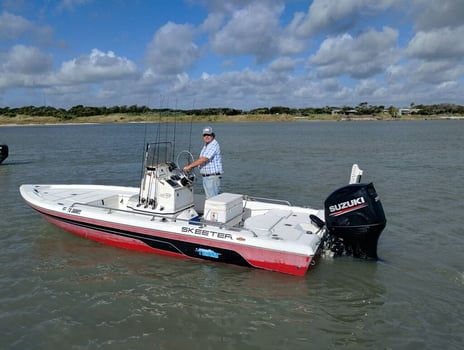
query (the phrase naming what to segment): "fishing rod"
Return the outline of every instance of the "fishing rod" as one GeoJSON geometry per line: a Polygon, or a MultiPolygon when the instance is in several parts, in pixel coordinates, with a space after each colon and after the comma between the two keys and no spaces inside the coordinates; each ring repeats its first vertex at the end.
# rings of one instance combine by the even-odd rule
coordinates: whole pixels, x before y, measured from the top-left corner
{"type": "MultiPolygon", "coordinates": [[[[193,122],[193,112],[190,116],[190,122],[189,139],[189,143],[188,150],[190,154],[191,152],[192,134],[193,122]]],[[[194,113],[195,107],[195,100],[193,100],[193,106],[192,110],[194,113]]]]}

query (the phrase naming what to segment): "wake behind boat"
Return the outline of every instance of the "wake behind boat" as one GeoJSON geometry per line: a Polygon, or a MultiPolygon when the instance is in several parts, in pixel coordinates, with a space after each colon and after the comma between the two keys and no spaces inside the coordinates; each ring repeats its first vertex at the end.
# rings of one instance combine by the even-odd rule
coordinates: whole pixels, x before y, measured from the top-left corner
{"type": "Polygon", "coordinates": [[[361,258],[376,259],[378,238],[386,224],[386,220],[381,203],[373,185],[358,183],[363,172],[354,164],[350,183],[331,194],[325,202],[323,210],[296,206],[284,201],[257,198],[242,194],[224,193],[208,199],[194,194],[194,174],[184,172],[179,165],[173,162],[172,145],[168,142],[146,144],[142,179],[140,187],[129,187],[94,185],[28,184],[20,186],[20,192],[25,201],[51,223],[64,230],[86,238],[118,247],[162,254],[170,256],[220,262],[269,270],[303,277],[314,262],[317,254],[339,255],[346,254],[361,258]]]}

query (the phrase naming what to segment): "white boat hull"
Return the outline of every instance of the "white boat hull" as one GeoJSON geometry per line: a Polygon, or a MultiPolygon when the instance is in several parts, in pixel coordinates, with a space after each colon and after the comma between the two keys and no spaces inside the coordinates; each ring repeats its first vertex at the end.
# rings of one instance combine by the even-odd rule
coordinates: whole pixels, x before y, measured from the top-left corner
{"type": "Polygon", "coordinates": [[[275,271],[298,276],[304,276],[314,259],[322,242],[323,231],[311,222],[309,215],[315,215],[323,218],[323,211],[280,204],[249,200],[242,196],[240,221],[233,224],[200,220],[194,207],[186,208],[174,213],[161,214],[149,207],[136,205],[139,197],[139,188],[93,185],[22,185],[19,191],[28,204],[52,224],[66,231],[88,239],[118,247],[178,257],[214,261],[275,271]]]}

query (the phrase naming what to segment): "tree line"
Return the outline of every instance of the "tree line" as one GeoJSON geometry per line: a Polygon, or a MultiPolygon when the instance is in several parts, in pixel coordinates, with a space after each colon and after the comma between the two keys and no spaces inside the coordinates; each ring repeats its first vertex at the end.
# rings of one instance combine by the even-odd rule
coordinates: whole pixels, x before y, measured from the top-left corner
{"type": "MultiPolygon", "coordinates": [[[[249,114],[256,115],[276,115],[281,114],[299,116],[306,116],[330,114],[335,110],[354,115],[376,115],[384,113],[388,113],[393,116],[397,116],[399,108],[392,106],[386,107],[382,105],[370,105],[365,101],[356,106],[346,106],[338,107],[334,106],[297,108],[291,108],[283,106],[278,106],[258,108],[247,111],[230,108],[214,108],[192,109],[185,110],[164,108],[165,109],[155,109],[144,106],[133,105],[129,106],[97,107],[91,106],[77,105],[67,109],[48,106],[27,106],[15,108],[6,107],[0,108],[0,115],[11,117],[22,115],[41,117],[54,117],[65,120],[81,117],[96,116],[116,114],[128,114],[137,115],[151,113],[158,113],[166,116],[173,115],[211,116],[216,115],[232,116],[249,114]]],[[[448,103],[427,105],[411,103],[411,114],[416,115],[447,115],[451,114],[464,115],[464,106],[448,103]]]]}

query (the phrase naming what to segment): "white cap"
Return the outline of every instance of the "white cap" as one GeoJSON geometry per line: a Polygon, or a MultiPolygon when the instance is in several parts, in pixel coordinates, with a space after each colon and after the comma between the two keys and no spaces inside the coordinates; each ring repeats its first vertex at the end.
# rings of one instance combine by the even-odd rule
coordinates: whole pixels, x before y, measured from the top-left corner
{"type": "Polygon", "coordinates": [[[207,127],[203,128],[202,136],[203,135],[212,135],[213,133],[213,129],[210,127],[207,127]]]}

